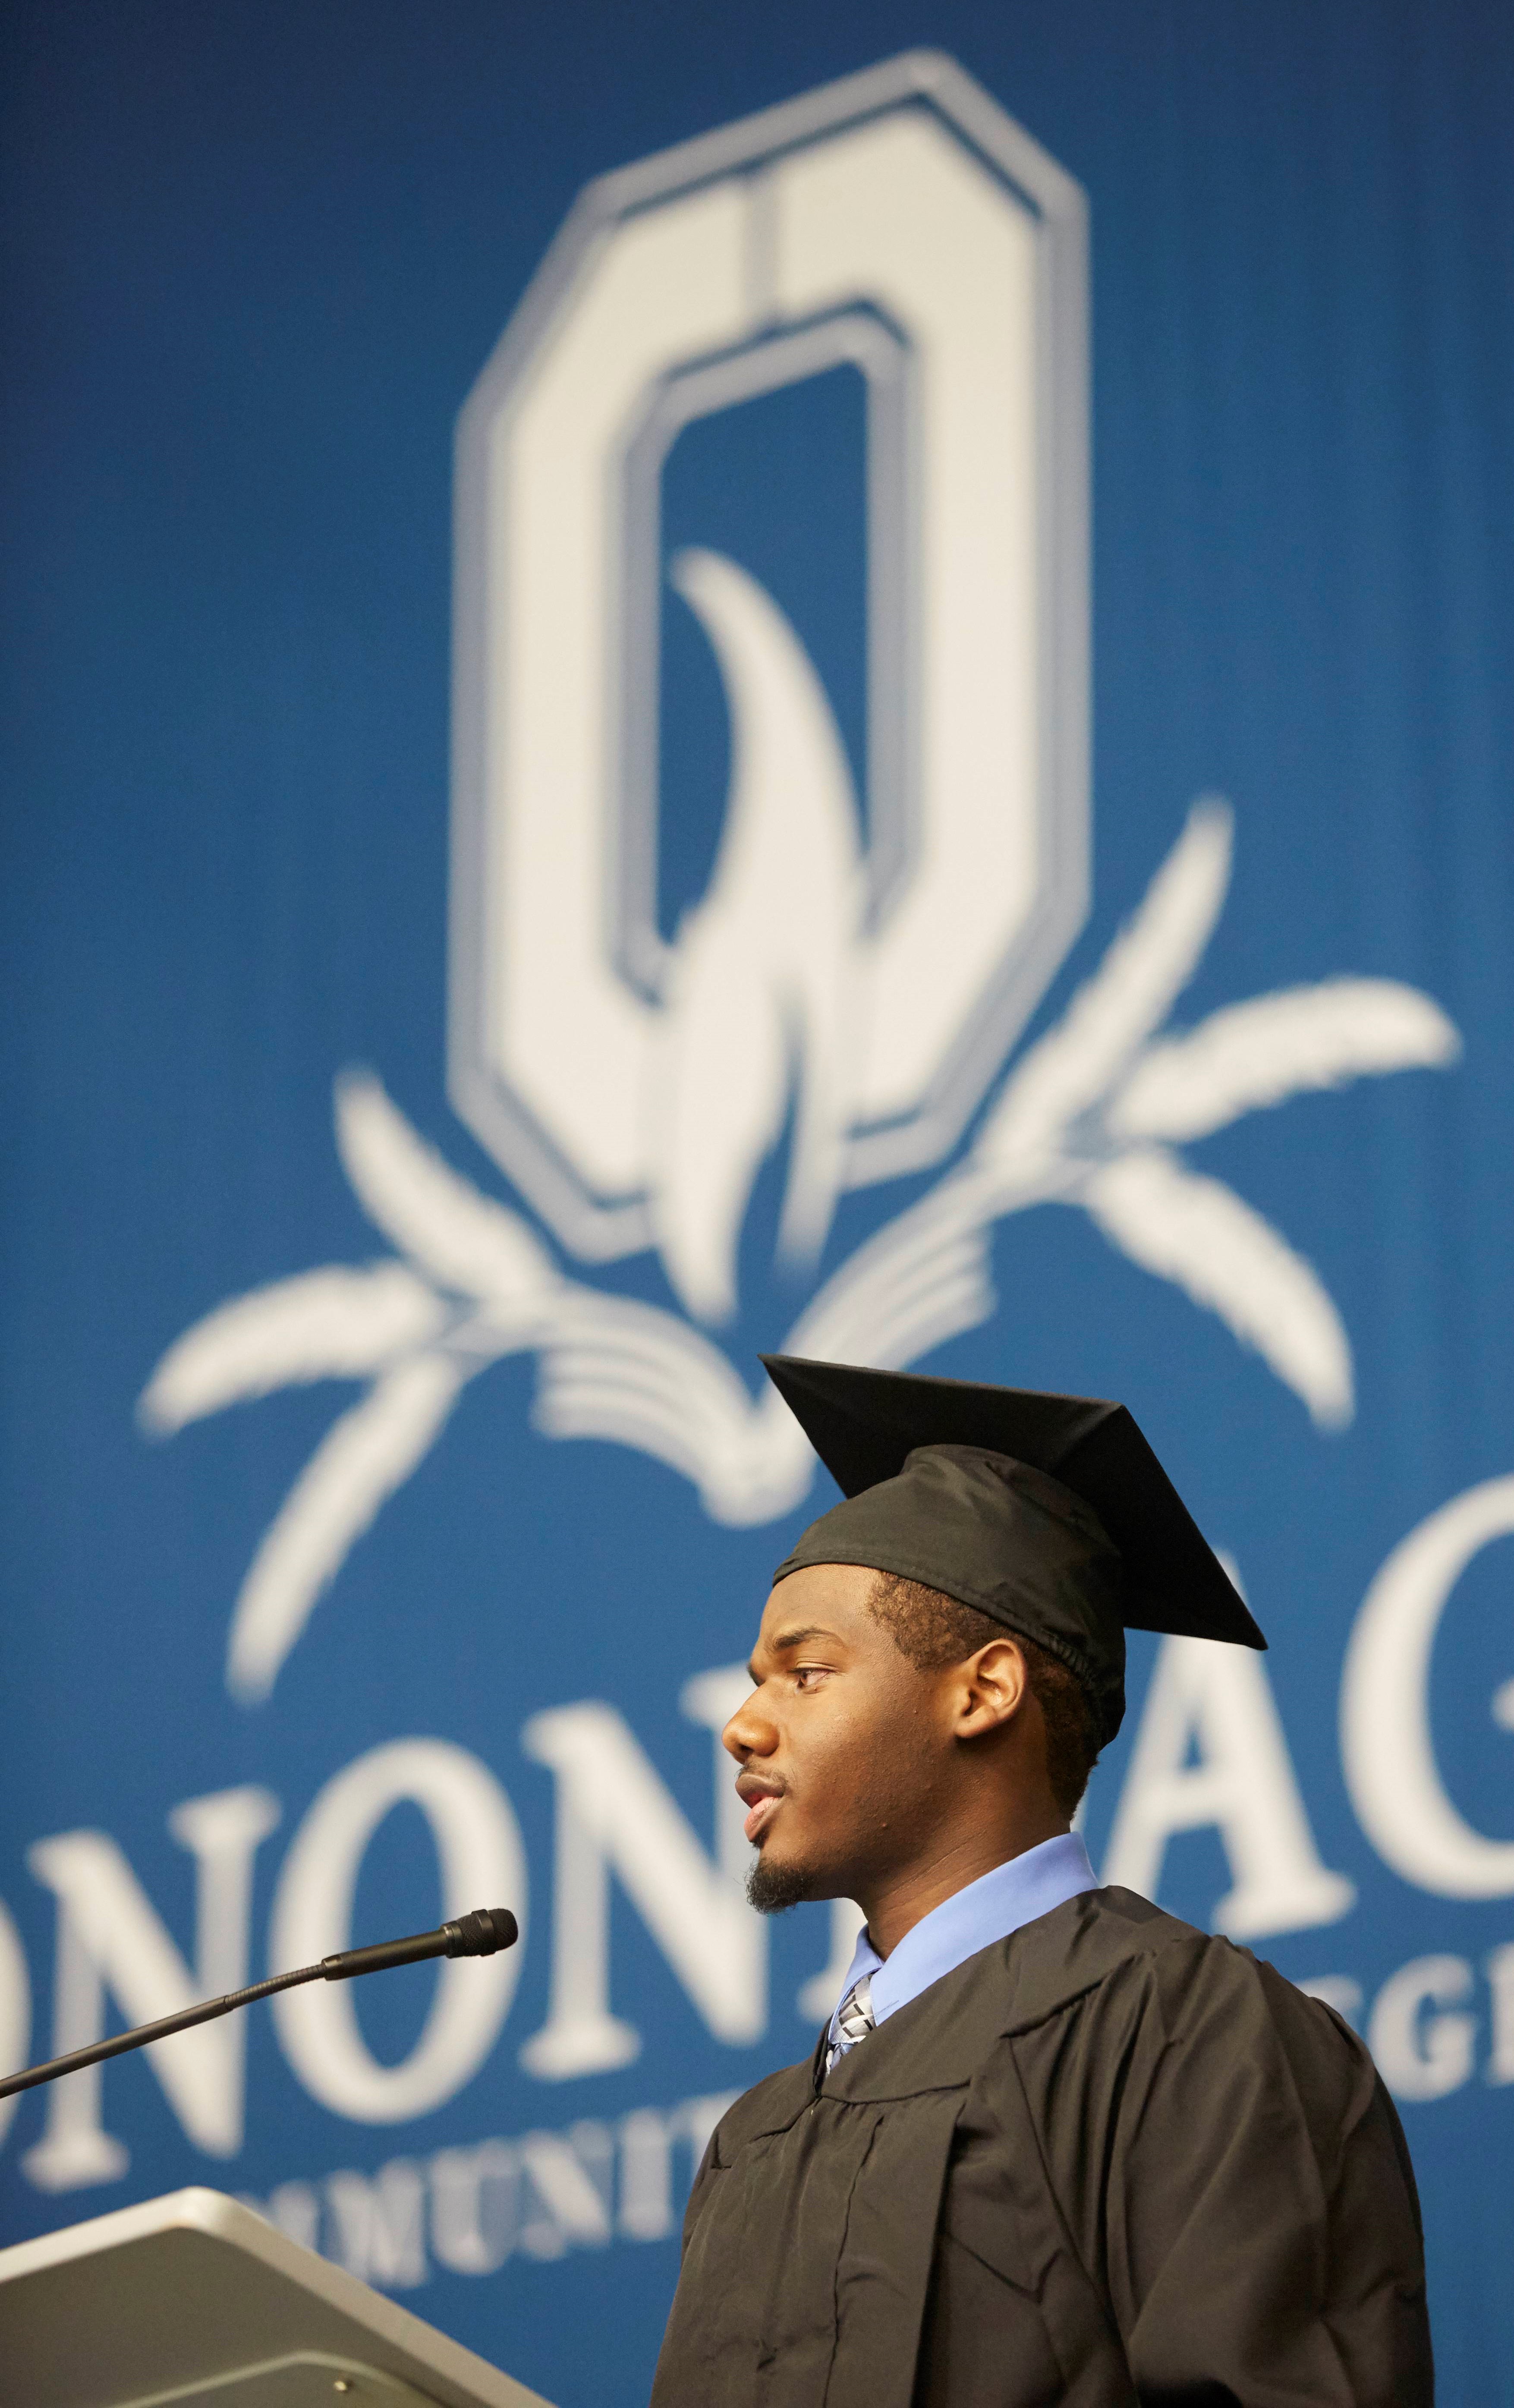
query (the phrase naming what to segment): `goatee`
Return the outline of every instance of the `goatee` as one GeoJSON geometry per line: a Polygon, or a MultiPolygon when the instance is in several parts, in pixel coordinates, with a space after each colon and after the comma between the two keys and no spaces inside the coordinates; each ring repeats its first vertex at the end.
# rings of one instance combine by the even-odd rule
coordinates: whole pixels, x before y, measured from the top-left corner
{"type": "Polygon", "coordinates": [[[770,1863],[760,1856],[748,1876],[746,1889],[748,1902],[758,1913],[768,1915],[779,1914],[816,1896],[812,1876],[799,1866],[770,1863]]]}

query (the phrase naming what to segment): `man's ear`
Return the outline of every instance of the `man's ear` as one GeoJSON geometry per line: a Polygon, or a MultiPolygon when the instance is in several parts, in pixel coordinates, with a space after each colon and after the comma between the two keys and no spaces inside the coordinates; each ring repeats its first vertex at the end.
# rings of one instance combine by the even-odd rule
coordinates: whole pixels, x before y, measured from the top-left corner
{"type": "Polygon", "coordinates": [[[1018,1713],[1028,1692],[1028,1675],[1024,1654],[1012,1639],[992,1641],[958,1667],[959,1697],[956,1735],[963,1738],[983,1738],[1009,1724],[1018,1713]]]}

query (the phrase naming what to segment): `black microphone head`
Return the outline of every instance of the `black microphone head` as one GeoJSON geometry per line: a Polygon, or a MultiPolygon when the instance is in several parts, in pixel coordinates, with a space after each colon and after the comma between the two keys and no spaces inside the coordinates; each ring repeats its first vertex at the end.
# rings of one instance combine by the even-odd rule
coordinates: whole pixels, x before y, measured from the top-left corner
{"type": "Polygon", "coordinates": [[[519,1938],[519,1927],[515,1915],[507,1908],[476,1910],[444,1926],[449,1937],[448,1956],[488,1956],[512,1946],[519,1938]]]}

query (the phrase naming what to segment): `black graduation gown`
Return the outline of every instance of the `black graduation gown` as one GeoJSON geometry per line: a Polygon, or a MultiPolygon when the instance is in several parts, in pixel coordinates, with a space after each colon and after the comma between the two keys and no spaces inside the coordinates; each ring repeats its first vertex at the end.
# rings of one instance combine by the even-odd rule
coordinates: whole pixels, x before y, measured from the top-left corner
{"type": "Polygon", "coordinates": [[[1112,1887],[1080,1896],[976,1955],[897,2012],[824,2076],[823,2050],[747,2092],[718,2125],[688,2205],[681,2275],[651,2394],[659,2408],[1419,2408],[1434,2399],[1418,2201],[1399,2120],[1364,2048],[1340,2019],[1246,1952],[1179,1922],[1130,1892],[1112,1887]]]}

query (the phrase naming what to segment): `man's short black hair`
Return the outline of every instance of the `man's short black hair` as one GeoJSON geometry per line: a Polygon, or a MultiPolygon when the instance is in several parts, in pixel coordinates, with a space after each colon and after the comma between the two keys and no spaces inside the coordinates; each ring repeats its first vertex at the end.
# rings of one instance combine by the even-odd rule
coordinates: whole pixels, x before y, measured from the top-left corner
{"type": "Polygon", "coordinates": [[[1098,1754],[1096,1724],[1091,1701],[1075,1675],[1050,1653],[986,1614],[924,1584],[882,1572],[868,1601],[870,1613],[887,1629],[905,1657],[921,1671],[935,1671],[964,1659],[995,1640],[1012,1639],[1025,1659],[1029,1686],[1039,1704],[1046,1731],[1049,1783],[1058,1810],[1071,1818],[1080,1801],[1098,1754]]]}

